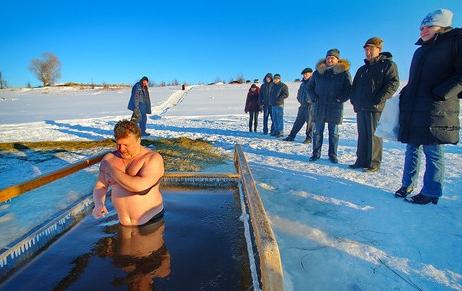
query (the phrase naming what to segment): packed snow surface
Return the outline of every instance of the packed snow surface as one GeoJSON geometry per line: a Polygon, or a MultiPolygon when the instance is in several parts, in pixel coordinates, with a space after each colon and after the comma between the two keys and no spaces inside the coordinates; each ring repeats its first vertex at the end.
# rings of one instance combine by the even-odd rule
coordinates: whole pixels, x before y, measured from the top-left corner
{"type": "MultiPolygon", "coordinates": [[[[243,111],[247,91],[251,85],[218,85],[198,86],[182,91],[174,87],[150,88],[153,114],[148,121],[148,131],[155,137],[181,137],[202,138],[212,142],[226,154],[231,155],[235,142],[242,145],[273,226],[281,253],[287,290],[426,290],[462,289],[462,146],[445,146],[446,172],[444,195],[437,205],[413,205],[393,197],[393,192],[400,187],[405,145],[392,141],[384,141],[383,162],[379,173],[367,173],[346,167],[355,161],[357,135],[356,130],[356,117],[349,102],[345,103],[344,120],[340,127],[339,164],[331,164],[327,158],[327,135],[326,131],[321,161],[309,162],[312,146],[301,143],[305,139],[304,127],[294,142],[287,142],[261,134],[262,122],[259,116],[259,133],[248,132],[248,117],[243,111]]],[[[53,140],[95,140],[111,137],[114,124],[120,119],[130,117],[130,112],[126,109],[130,88],[109,91],[48,88],[28,90],[0,90],[0,142],[11,142],[53,140]]],[[[74,157],[67,157],[57,162],[34,163],[26,157],[9,163],[3,156],[0,171],[0,187],[49,171],[80,158],[77,152],[74,157]]],[[[285,104],[285,135],[289,132],[296,115],[298,104],[295,98],[299,83],[288,83],[290,95],[285,104]]],[[[12,219],[5,216],[9,207],[16,205],[14,200],[0,206],[0,227],[12,219]]],[[[233,171],[231,162],[214,170],[233,171]]],[[[92,184],[95,170],[81,174],[90,177],[85,180],[92,184]]],[[[85,192],[74,184],[73,193],[85,192]]],[[[417,191],[421,186],[423,170],[417,191]]],[[[66,198],[60,204],[74,199],[66,198]]]]}

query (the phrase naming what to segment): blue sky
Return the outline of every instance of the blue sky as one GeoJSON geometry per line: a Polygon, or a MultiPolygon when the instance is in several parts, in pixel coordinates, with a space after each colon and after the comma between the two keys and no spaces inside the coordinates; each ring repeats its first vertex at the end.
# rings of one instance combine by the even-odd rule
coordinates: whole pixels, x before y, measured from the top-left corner
{"type": "Polygon", "coordinates": [[[439,8],[448,8],[454,12],[453,27],[462,27],[462,2],[458,0],[427,1],[423,0],[357,1],[210,1],[49,1],[2,1],[0,16],[1,37],[0,44],[0,71],[10,86],[23,87],[29,82],[34,86],[41,84],[28,70],[31,59],[39,57],[44,52],[52,52],[60,58],[62,65],[60,82],[132,83],[144,75],[157,82],[176,79],[193,83],[214,81],[217,77],[227,81],[242,73],[246,79],[262,78],[266,72],[281,73],[283,80],[294,81],[304,67],[314,67],[318,60],[324,57],[327,50],[334,47],[340,49],[342,57],[350,60],[352,77],[363,61],[364,55],[362,46],[369,37],[378,36],[384,38],[384,50],[392,53],[397,64],[401,79],[407,79],[409,66],[418,36],[419,23],[427,13],[439,8]]]}

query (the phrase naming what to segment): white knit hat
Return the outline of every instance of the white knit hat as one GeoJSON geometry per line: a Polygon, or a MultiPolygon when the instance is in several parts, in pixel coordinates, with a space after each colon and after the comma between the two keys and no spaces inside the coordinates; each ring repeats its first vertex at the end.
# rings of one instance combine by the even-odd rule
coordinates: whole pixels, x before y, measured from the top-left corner
{"type": "Polygon", "coordinates": [[[444,27],[448,27],[451,26],[452,22],[453,14],[449,9],[439,9],[430,13],[423,19],[421,23],[421,27],[436,26],[444,27]]]}

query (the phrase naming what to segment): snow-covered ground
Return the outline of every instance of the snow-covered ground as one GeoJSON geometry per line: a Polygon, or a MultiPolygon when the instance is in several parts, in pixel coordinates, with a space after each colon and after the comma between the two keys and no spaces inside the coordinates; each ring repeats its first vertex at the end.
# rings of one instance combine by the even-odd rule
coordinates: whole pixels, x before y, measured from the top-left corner
{"type": "MultiPolygon", "coordinates": [[[[248,133],[247,128],[247,115],[243,113],[245,98],[249,85],[214,85],[195,87],[185,93],[171,88],[151,88],[154,116],[149,120],[148,132],[159,137],[172,137],[185,136],[209,140],[230,155],[236,142],[242,144],[276,234],[281,253],[287,290],[421,290],[462,289],[462,150],[461,146],[446,146],[446,180],[444,194],[438,205],[411,205],[393,197],[392,193],[400,186],[403,161],[404,144],[385,140],[382,167],[377,174],[348,169],[347,165],[354,162],[356,147],[356,119],[350,105],[346,102],[344,122],[340,127],[339,164],[331,164],[327,159],[327,139],[325,139],[322,159],[314,163],[307,162],[311,152],[311,145],[301,144],[305,137],[302,130],[294,142],[286,142],[258,133],[248,133]]],[[[126,109],[129,90],[125,89],[93,95],[91,90],[80,92],[51,89],[47,94],[6,90],[0,91],[0,125],[0,142],[50,140],[99,139],[111,136],[115,121],[131,115],[126,109]],[[40,107],[40,116],[34,113],[40,107]]],[[[285,106],[285,133],[290,131],[298,107],[295,97],[299,83],[288,83],[290,94],[285,106]]],[[[231,163],[220,168],[226,172],[233,168],[231,163]]],[[[10,176],[16,176],[18,172],[11,172],[10,176]]],[[[261,132],[261,115],[259,128],[261,132]]]]}

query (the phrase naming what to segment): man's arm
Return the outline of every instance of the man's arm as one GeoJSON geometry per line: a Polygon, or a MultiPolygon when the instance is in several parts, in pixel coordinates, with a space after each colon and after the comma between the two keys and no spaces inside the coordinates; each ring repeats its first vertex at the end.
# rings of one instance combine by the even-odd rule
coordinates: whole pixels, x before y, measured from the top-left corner
{"type": "Polygon", "coordinates": [[[319,99],[315,91],[315,89],[316,85],[315,80],[317,77],[317,71],[314,72],[308,83],[308,90],[307,88],[308,94],[308,100],[314,103],[318,102],[318,98],[319,99]]]}
{"type": "Polygon", "coordinates": [[[398,70],[396,65],[394,62],[390,62],[387,67],[385,71],[385,74],[383,83],[382,87],[377,93],[373,100],[374,100],[375,104],[379,104],[386,101],[387,99],[391,98],[398,88],[399,86],[399,81],[398,70]]]}
{"type": "Polygon", "coordinates": [[[440,100],[447,100],[453,98],[461,98],[462,86],[462,33],[459,33],[455,40],[453,40],[453,52],[451,58],[454,70],[450,77],[439,85],[434,88],[432,93],[440,100]]]}
{"type": "Polygon", "coordinates": [[[111,171],[110,175],[114,181],[126,190],[130,192],[134,192],[138,194],[145,194],[140,192],[146,192],[150,190],[153,186],[157,184],[160,179],[164,174],[164,165],[163,160],[160,154],[156,153],[151,153],[149,157],[145,160],[144,164],[136,176],[131,176],[111,166],[111,171]]]}
{"type": "Polygon", "coordinates": [[[92,213],[95,218],[99,218],[104,216],[104,215],[108,213],[108,211],[105,206],[106,192],[107,194],[108,186],[108,182],[105,177],[105,174],[100,170],[98,179],[93,190],[93,198],[95,206],[92,213]]]}
{"type": "Polygon", "coordinates": [[[350,93],[352,85],[351,80],[351,76],[348,70],[347,72],[346,70],[345,74],[342,92],[340,97],[337,100],[337,102],[341,102],[342,103],[347,101],[350,97],[350,93]]]}

